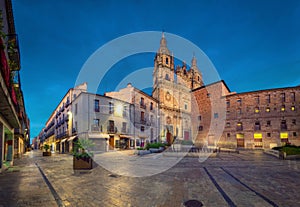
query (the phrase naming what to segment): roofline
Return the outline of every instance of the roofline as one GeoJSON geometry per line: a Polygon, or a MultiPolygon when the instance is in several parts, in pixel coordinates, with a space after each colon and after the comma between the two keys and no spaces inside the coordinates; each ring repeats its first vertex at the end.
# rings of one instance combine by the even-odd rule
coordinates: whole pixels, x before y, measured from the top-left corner
{"type": "Polygon", "coordinates": [[[225,86],[229,93],[231,93],[231,91],[224,80],[220,80],[206,85],[201,86],[195,89],[190,90],[193,92],[199,90],[200,90],[209,86],[211,86],[219,83],[223,83],[224,87],[225,86]]]}
{"type": "Polygon", "coordinates": [[[277,88],[266,89],[260,90],[250,91],[238,93],[230,94],[226,95],[226,97],[230,96],[239,95],[243,95],[252,93],[265,92],[278,90],[282,90],[293,89],[300,88],[300,85],[296,85],[298,86],[283,87],[277,88]]]}

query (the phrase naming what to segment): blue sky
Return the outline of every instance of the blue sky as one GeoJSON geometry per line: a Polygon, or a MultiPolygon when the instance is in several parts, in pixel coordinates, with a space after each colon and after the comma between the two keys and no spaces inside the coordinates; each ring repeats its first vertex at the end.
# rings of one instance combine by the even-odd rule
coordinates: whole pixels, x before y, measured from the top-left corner
{"type": "MultiPolygon", "coordinates": [[[[107,42],[126,34],[143,31],[164,31],[178,35],[191,41],[204,51],[214,64],[220,76],[227,84],[232,91],[240,92],[264,89],[300,85],[300,1],[266,0],[237,1],[232,0],[180,1],[157,1],[123,0],[119,1],[101,0],[63,0],[59,1],[45,0],[13,0],[13,6],[16,30],[19,36],[21,55],[21,81],[26,103],[26,109],[31,121],[31,137],[36,136],[68,89],[74,86],[78,73],[89,56],[107,42]]],[[[154,54],[145,54],[127,58],[114,66],[114,71],[118,72],[118,81],[130,71],[145,67],[153,67],[154,54]]],[[[115,82],[107,81],[98,92],[113,90],[115,82]]],[[[114,80],[112,74],[107,80],[114,80]]]]}

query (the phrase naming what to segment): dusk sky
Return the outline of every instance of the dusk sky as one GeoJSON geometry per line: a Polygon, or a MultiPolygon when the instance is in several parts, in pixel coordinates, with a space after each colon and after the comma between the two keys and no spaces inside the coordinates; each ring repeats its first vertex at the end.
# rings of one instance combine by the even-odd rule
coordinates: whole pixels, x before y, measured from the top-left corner
{"type": "MultiPolygon", "coordinates": [[[[241,92],[300,85],[300,1],[266,0],[232,1],[228,0],[184,1],[168,1],[160,0],[156,1],[124,0],[113,1],[107,0],[63,0],[59,1],[47,0],[13,0],[13,6],[16,30],[19,40],[21,55],[21,80],[27,112],[31,121],[31,138],[36,137],[55,108],[68,89],[73,87],[77,76],[86,60],[100,47],[111,40],[130,33],[146,31],[163,31],[178,35],[196,44],[210,59],[215,66],[220,76],[227,84],[231,91],[241,92]]],[[[118,78],[111,74],[103,88],[99,89],[99,93],[114,90],[116,83],[130,71],[146,67],[153,67],[154,53],[130,57],[125,59],[115,66],[115,71],[119,71],[118,78]]],[[[188,64],[192,60],[186,60],[188,64]]]]}

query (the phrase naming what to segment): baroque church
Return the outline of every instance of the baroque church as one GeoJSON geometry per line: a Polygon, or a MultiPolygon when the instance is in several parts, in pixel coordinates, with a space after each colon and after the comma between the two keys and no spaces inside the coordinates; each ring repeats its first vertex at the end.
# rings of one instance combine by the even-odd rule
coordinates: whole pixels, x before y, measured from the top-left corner
{"type": "Polygon", "coordinates": [[[152,97],[158,101],[159,114],[158,115],[159,131],[160,129],[159,136],[160,140],[164,142],[173,143],[174,139],[185,140],[191,140],[193,136],[191,126],[191,113],[193,113],[192,104],[192,96],[191,91],[196,88],[203,86],[202,76],[197,66],[197,61],[194,55],[192,59],[190,68],[189,69],[184,61],[182,66],[174,66],[174,57],[168,48],[166,39],[163,32],[160,42],[160,46],[157,52],[154,60],[153,83],[153,88],[152,97]]]}

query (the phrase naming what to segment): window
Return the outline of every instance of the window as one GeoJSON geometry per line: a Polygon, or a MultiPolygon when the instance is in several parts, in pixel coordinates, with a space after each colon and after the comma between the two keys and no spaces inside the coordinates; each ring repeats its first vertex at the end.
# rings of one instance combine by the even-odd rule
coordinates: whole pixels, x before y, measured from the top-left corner
{"type": "Polygon", "coordinates": [[[141,126],[140,130],[142,131],[140,132],[144,132],[145,128],[144,126],[141,126]]]}
{"type": "Polygon", "coordinates": [[[267,137],[271,137],[271,133],[267,133],[267,137]]]}
{"type": "Polygon", "coordinates": [[[296,137],[297,136],[297,132],[293,132],[293,136],[296,137]]]}
{"type": "Polygon", "coordinates": [[[96,100],[95,98],[94,103],[94,110],[95,112],[99,112],[99,100],[96,100]]]}
{"type": "Polygon", "coordinates": [[[242,131],[243,129],[243,127],[242,122],[238,122],[237,125],[237,131],[242,131]]]}
{"type": "Polygon", "coordinates": [[[114,111],[114,104],[110,102],[109,103],[109,112],[111,115],[114,111]]]}
{"type": "Polygon", "coordinates": [[[144,122],[145,120],[145,112],[142,111],[140,115],[141,117],[141,122],[144,122]]]}
{"type": "Polygon", "coordinates": [[[150,105],[150,110],[153,110],[153,102],[151,102],[150,105]]]}
{"type": "Polygon", "coordinates": [[[188,108],[188,106],[186,102],[184,105],[185,110],[189,109],[188,108]]]}
{"type": "Polygon", "coordinates": [[[144,106],[145,102],[144,103],[144,98],[142,96],[140,100],[140,105],[143,106],[144,106]]]}
{"type": "Polygon", "coordinates": [[[200,114],[198,117],[199,122],[200,121],[201,121],[202,118],[200,114]]]}
{"type": "Polygon", "coordinates": [[[219,116],[218,115],[218,113],[214,113],[214,117],[216,120],[219,116]]]}
{"type": "Polygon", "coordinates": [[[291,101],[294,102],[296,101],[295,92],[291,92],[291,101]]]}
{"type": "Polygon", "coordinates": [[[237,114],[240,115],[241,115],[241,108],[238,108],[237,110],[237,114]]]}
{"type": "Polygon", "coordinates": [[[267,124],[268,127],[271,126],[271,120],[270,122],[268,119],[267,124]]]}
{"type": "Polygon", "coordinates": [[[210,98],[211,94],[209,93],[207,93],[207,98],[210,98]]]}
{"type": "Polygon", "coordinates": [[[94,125],[98,127],[99,125],[99,119],[94,119],[93,124],[94,122],[94,125]]]}
{"type": "Polygon", "coordinates": [[[201,126],[198,126],[198,131],[203,131],[203,126],[199,125],[201,126]]]}
{"type": "Polygon", "coordinates": [[[255,122],[254,130],[257,130],[255,131],[260,130],[261,130],[260,122],[258,121],[255,122]]]}
{"type": "Polygon", "coordinates": [[[270,111],[270,107],[266,107],[266,112],[269,113],[270,111]]]}
{"type": "Polygon", "coordinates": [[[74,94],[73,97],[74,100],[76,98],[76,94],[74,94]]]}
{"type": "Polygon", "coordinates": [[[296,119],[293,119],[292,122],[292,124],[296,125],[296,119]]]}
{"type": "Polygon", "coordinates": [[[150,135],[151,143],[153,141],[154,137],[154,131],[152,127],[150,130],[150,135]]]}
{"type": "Polygon", "coordinates": [[[127,106],[125,104],[123,107],[123,117],[127,117],[127,106]]]}
{"type": "Polygon", "coordinates": [[[229,116],[230,115],[230,111],[228,111],[230,110],[226,111],[226,116],[229,116]]]}
{"type": "Polygon", "coordinates": [[[230,133],[227,133],[227,138],[231,137],[230,136],[230,133]]]}
{"type": "Polygon", "coordinates": [[[259,104],[260,102],[259,96],[255,96],[255,100],[256,104],[259,104]]]}
{"type": "Polygon", "coordinates": [[[285,105],[282,105],[281,107],[281,111],[284,112],[285,110],[285,105]]]}
{"type": "Polygon", "coordinates": [[[74,126],[75,130],[76,132],[78,128],[78,124],[76,120],[75,123],[75,128],[74,126]]]}
{"type": "Polygon", "coordinates": [[[259,107],[255,107],[255,108],[254,112],[257,113],[261,112],[260,111],[259,107]]]}
{"type": "Polygon", "coordinates": [[[114,121],[113,120],[109,120],[108,131],[110,133],[114,133],[115,131],[114,121]]]}
{"type": "Polygon", "coordinates": [[[286,120],[282,120],[281,123],[281,130],[287,130],[287,127],[286,120]]]}
{"type": "Polygon", "coordinates": [[[270,94],[267,94],[266,97],[266,103],[269,104],[271,103],[270,94]]]}
{"type": "Polygon", "coordinates": [[[228,99],[226,102],[227,108],[231,107],[230,106],[230,101],[228,99]]]}
{"type": "Polygon", "coordinates": [[[152,125],[154,122],[154,116],[152,115],[150,115],[150,121],[152,125]]]}
{"type": "Polygon", "coordinates": [[[285,93],[281,93],[280,98],[281,98],[281,102],[285,102],[286,101],[285,97],[285,93]]]}
{"type": "Polygon", "coordinates": [[[167,56],[166,60],[166,64],[169,64],[169,58],[167,56]]]}
{"type": "Polygon", "coordinates": [[[126,122],[122,122],[122,131],[121,129],[122,133],[127,133],[127,129],[126,131],[127,127],[127,123],[126,122]]]}
{"type": "Polygon", "coordinates": [[[238,98],[240,99],[237,99],[237,103],[239,107],[240,106],[242,105],[242,99],[238,98]]]}
{"type": "Polygon", "coordinates": [[[230,122],[227,122],[226,125],[226,127],[230,127],[230,122]]]}
{"type": "Polygon", "coordinates": [[[168,80],[169,82],[170,78],[168,74],[167,73],[165,76],[165,80],[168,80]]]}
{"type": "Polygon", "coordinates": [[[78,109],[78,104],[76,102],[75,107],[75,115],[77,115],[78,109]]]}
{"type": "Polygon", "coordinates": [[[291,106],[291,111],[295,111],[295,106],[291,106]]]}

